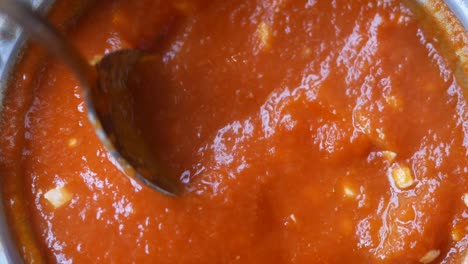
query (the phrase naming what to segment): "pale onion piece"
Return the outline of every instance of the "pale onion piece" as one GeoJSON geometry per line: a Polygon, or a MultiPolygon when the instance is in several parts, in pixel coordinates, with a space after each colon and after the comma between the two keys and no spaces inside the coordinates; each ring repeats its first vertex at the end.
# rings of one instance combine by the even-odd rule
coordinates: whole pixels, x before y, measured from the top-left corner
{"type": "Polygon", "coordinates": [[[68,146],[71,148],[73,148],[77,146],[78,144],[78,139],[76,138],[70,138],[68,141],[68,146]]]}
{"type": "Polygon", "coordinates": [[[66,204],[72,199],[73,195],[73,194],[68,191],[65,187],[59,187],[50,190],[44,194],[44,198],[48,200],[54,207],[54,208],[58,208],[66,204]]]}
{"type": "Polygon", "coordinates": [[[395,184],[399,189],[404,189],[408,188],[414,184],[414,179],[412,175],[411,171],[408,167],[404,166],[397,166],[392,169],[392,170],[391,174],[395,184]]]}
{"type": "Polygon", "coordinates": [[[465,255],[461,263],[462,264],[468,264],[468,250],[465,254],[465,255]]]}
{"type": "Polygon", "coordinates": [[[383,157],[388,161],[391,162],[393,162],[397,156],[397,153],[390,151],[386,150],[381,152],[383,157]]]}
{"type": "Polygon", "coordinates": [[[356,196],[356,192],[350,187],[345,185],[343,189],[344,195],[347,197],[351,198],[355,198],[356,196]]]}
{"type": "Polygon", "coordinates": [[[451,237],[453,241],[457,242],[461,240],[462,238],[462,234],[460,230],[458,229],[453,229],[451,232],[451,237]]]}
{"type": "Polygon", "coordinates": [[[89,63],[93,66],[94,66],[99,62],[100,62],[103,56],[104,55],[95,55],[90,61],[89,63]]]}
{"type": "Polygon", "coordinates": [[[430,250],[419,260],[421,263],[426,264],[430,263],[436,259],[440,254],[440,250],[430,250]]]}
{"type": "Polygon", "coordinates": [[[297,220],[294,214],[292,214],[288,217],[295,223],[297,223],[297,220]]]}
{"type": "Polygon", "coordinates": [[[468,193],[465,193],[462,198],[464,202],[464,203],[468,208],[468,193]]]}
{"type": "Polygon", "coordinates": [[[270,28],[265,22],[261,22],[258,28],[258,33],[260,42],[263,49],[269,49],[271,45],[271,32],[270,28]]]}
{"type": "Polygon", "coordinates": [[[295,215],[295,213],[294,215],[293,213],[286,217],[286,218],[283,224],[284,226],[288,226],[291,227],[297,224],[297,219],[295,215]]]}

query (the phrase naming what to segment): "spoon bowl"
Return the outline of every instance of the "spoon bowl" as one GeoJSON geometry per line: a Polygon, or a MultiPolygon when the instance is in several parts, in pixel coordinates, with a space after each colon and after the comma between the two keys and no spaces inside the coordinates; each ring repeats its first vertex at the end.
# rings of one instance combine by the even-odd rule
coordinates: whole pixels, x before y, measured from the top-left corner
{"type": "Polygon", "coordinates": [[[133,109],[134,100],[127,84],[127,80],[132,68],[146,55],[138,50],[127,49],[114,52],[104,56],[100,62],[96,65],[98,79],[96,89],[92,89],[90,99],[94,100],[87,105],[94,105],[95,115],[99,118],[99,122],[93,122],[96,130],[99,137],[106,147],[118,161],[127,175],[138,179],[157,190],[166,194],[171,195],[180,193],[180,188],[176,180],[165,176],[168,173],[163,172],[145,141],[141,131],[135,123],[133,109]]]}
{"type": "Polygon", "coordinates": [[[106,54],[97,64],[95,68],[68,42],[66,38],[43,18],[38,15],[22,2],[17,0],[0,0],[0,12],[4,13],[21,26],[28,35],[43,46],[49,52],[66,63],[73,72],[80,83],[87,108],[88,117],[97,135],[105,147],[117,161],[127,176],[139,180],[148,186],[166,195],[174,196],[181,193],[181,187],[177,179],[171,177],[163,171],[145,141],[141,131],[135,124],[133,114],[133,100],[131,92],[127,86],[127,80],[132,68],[137,64],[139,60],[145,58],[145,53],[137,50],[127,49],[106,54]]]}

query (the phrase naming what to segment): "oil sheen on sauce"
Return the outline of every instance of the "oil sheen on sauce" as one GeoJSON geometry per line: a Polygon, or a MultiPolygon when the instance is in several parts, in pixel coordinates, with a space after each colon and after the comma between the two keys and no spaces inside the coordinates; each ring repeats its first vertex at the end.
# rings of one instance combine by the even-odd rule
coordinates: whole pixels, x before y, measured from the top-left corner
{"type": "MultiPolygon", "coordinates": [[[[33,55],[26,56],[7,95],[2,119],[0,165],[9,217],[31,227],[15,230],[22,245],[37,241],[40,255],[50,262],[67,263],[461,263],[468,262],[468,109],[463,90],[454,75],[455,62],[442,55],[440,38],[419,24],[417,12],[404,2],[393,0],[379,1],[249,0],[212,1],[105,0],[95,4],[67,35],[92,62],[107,52],[124,48],[138,48],[155,53],[138,71],[145,78],[134,78],[135,118],[158,157],[172,175],[179,175],[186,191],[182,198],[167,197],[125,177],[100,143],[87,119],[83,99],[76,81],[66,67],[54,60],[46,60],[38,73],[32,66],[33,55]],[[32,91],[28,96],[20,96],[21,91],[32,91]]],[[[32,252],[22,247],[25,259],[32,262],[32,252]]]]}

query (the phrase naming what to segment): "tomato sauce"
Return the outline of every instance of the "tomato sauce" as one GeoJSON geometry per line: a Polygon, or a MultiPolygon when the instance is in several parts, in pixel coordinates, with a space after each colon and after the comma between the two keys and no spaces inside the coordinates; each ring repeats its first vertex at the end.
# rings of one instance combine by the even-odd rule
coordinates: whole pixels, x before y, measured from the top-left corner
{"type": "Polygon", "coordinates": [[[78,82],[66,67],[54,59],[41,60],[27,52],[7,93],[2,117],[0,166],[6,205],[26,262],[40,259],[60,263],[407,263],[466,263],[468,256],[468,107],[463,88],[455,75],[456,60],[442,49],[444,40],[432,26],[423,26],[424,14],[414,3],[394,0],[384,1],[247,0],[211,1],[106,0],[93,4],[68,32],[69,37],[92,63],[107,52],[125,48],[138,48],[155,54],[131,81],[135,98],[135,117],[158,158],[171,174],[179,177],[185,191],[181,197],[168,197],[126,177],[102,146],[89,123],[78,82]]]}

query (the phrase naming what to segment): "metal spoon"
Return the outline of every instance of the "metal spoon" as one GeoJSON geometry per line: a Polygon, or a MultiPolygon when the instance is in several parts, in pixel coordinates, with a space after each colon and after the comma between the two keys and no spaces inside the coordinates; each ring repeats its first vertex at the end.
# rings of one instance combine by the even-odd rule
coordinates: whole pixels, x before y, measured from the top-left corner
{"type": "Polygon", "coordinates": [[[162,193],[169,195],[177,195],[182,191],[177,179],[169,177],[167,173],[164,173],[143,138],[140,130],[135,127],[132,106],[133,102],[131,94],[126,84],[127,77],[132,68],[146,54],[136,50],[122,50],[105,55],[94,69],[65,37],[48,22],[37,14],[29,7],[19,0],[0,0],[0,12],[4,13],[20,25],[26,33],[50,52],[67,64],[74,73],[80,83],[87,108],[88,117],[94,128],[96,133],[106,148],[118,162],[128,176],[140,180],[147,185],[162,193]]]}

